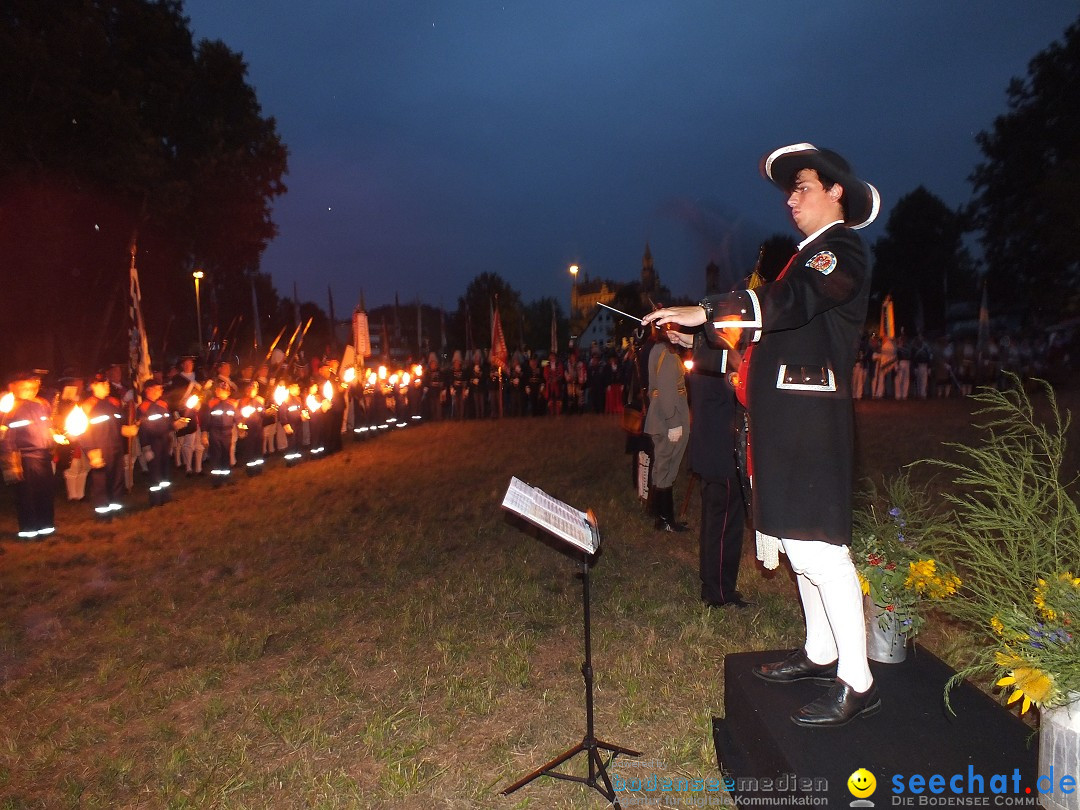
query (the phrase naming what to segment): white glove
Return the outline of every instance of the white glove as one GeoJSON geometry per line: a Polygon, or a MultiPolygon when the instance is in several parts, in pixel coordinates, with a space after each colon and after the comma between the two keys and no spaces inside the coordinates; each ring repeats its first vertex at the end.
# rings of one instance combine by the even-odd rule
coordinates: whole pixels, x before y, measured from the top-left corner
{"type": "Polygon", "coordinates": [[[677,443],[681,438],[683,434],[683,426],[677,426],[669,429],[667,433],[668,440],[673,443],[677,443]]]}

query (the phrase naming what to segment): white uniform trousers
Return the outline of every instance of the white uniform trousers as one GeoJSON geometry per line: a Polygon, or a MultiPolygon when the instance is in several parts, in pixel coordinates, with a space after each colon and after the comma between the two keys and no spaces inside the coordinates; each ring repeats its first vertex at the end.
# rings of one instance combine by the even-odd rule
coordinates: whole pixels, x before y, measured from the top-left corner
{"type": "Polygon", "coordinates": [[[865,692],[873,682],[866,655],[866,632],[862,593],[848,547],[817,541],[781,539],[782,546],[796,575],[806,623],[805,652],[812,662],[822,664],[838,661],[838,677],[858,692],[865,692]]]}

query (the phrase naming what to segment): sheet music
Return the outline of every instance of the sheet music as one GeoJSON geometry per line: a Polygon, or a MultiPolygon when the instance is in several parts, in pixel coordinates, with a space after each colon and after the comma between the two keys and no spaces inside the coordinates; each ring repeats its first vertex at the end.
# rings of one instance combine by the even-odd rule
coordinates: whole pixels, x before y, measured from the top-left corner
{"type": "Polygon", "coordinates": [[[591,555],[599,549],[599,534],[594,524],[589,521],[587,513],[573,508],[519,479],[513,476],[501,506],[519,515],[531,523],[560,538],[591,555]]]}

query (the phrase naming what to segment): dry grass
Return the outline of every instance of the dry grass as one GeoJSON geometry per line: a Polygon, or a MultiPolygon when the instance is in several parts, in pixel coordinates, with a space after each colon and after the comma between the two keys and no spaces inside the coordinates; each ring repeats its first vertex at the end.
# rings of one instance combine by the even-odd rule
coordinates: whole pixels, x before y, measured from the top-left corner
{"type": "MultiPolygon", "coordinates": [[[[706,611],[698,602],[696,535],[658,536],[631,492],[622,432],[610,417],[584,417],[427,425],[347,446],[343,453],[290,471],[274,465],[261,477],[213,492],[201,481],[179,481],[176,502],[161,510],[141,510],[106,528],[92,523],[87,504],[59,504],[59,536],[39,544],[4,543],[0,572],[0,808],[522,807],[585,808],[604,804],[592,790],[545,778],[504,799],[498,791],[581,739],[584,728],[580,586],[572,560],[508,522],[498,505],[512,474],[599,515],[605,547],[592,576],[597,732],[603,739],[643,751],[660,775],[715,776],[709,718],[723,713],[722,659],[725,652],[795,645],[802,629],[792,581],[783,573],[764,576],[747,561],[742,588],[756,606],[748,611],[706,611]]],[[[859,404],[862,474],[879,475],[938,451],[940,440],[973,438],[968,402],[859,404]]],[[[963,645],[947,627],[926,636],[947,658],[963,645]]],[[[5,504],[2,531],[13,532],[13,510],[5,504]]],[[[696,529],[696,497],[688,514],[696,529]]]]}

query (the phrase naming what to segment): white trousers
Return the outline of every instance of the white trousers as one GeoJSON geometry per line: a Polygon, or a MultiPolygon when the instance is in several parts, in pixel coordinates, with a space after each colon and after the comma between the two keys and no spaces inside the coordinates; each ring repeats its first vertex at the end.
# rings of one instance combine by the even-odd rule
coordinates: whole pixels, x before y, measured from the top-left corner
{"type": "Polygon", "coordinates": [[[796,575],[806,623],[805,652],[812,662],[823,664],[838,660],[838,677],[858,692],[866,691],[873,682],[866,656],[866,633],[862,593],[848,547],[823,542],[781,539],[782,546],[796,575]]]}

